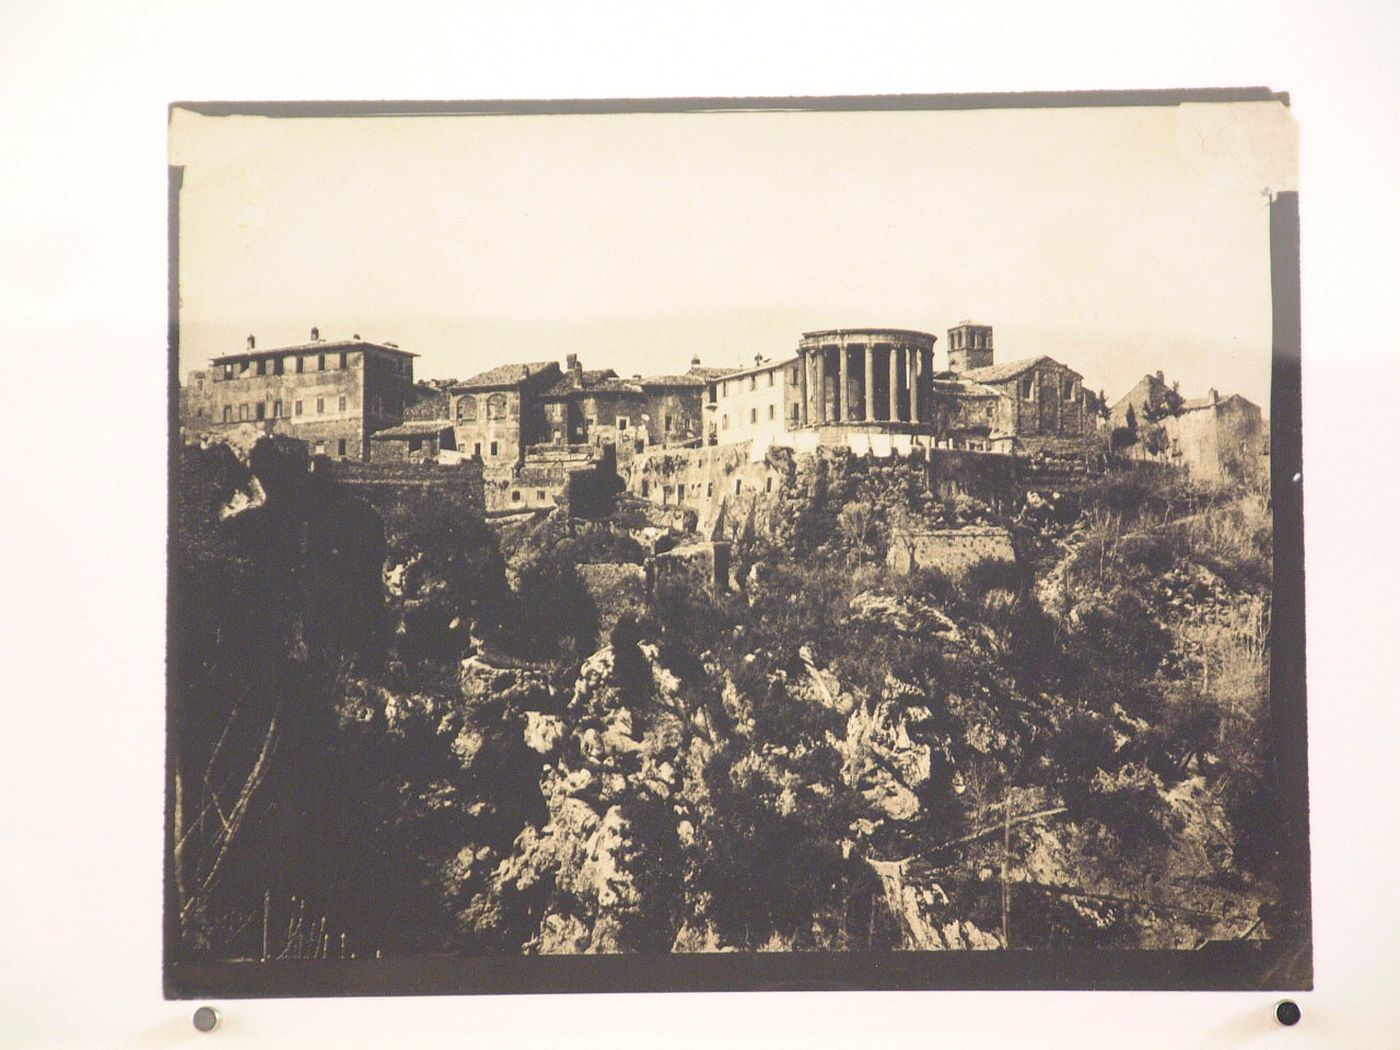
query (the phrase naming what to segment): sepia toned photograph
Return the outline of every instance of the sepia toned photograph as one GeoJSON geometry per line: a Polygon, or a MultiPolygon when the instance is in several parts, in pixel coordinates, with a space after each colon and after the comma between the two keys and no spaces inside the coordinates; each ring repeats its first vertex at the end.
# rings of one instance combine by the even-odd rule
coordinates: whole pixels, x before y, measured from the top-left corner
{"type": "Polygon", "coordinates": [[[164,988],[168,997],[877,988],[1310,989],[1312,982],[1303,628],[1296,129],[1284,93],[1242,89],[1042,95],[486,103],[178,104],[170,108],[170,411],[164,988]]]}

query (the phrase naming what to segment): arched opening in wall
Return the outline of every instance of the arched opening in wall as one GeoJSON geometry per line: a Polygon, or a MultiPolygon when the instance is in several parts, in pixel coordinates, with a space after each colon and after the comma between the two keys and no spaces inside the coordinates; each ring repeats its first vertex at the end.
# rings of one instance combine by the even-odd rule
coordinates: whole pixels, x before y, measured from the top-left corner
{"type": "Polygon", "coordinates": [[[497,420],[506,418],[507,408],[507,396],[501,392],[492,395],[487,399],[486,408],[486,419],[491,420],[497,420]]]}
{"type": "Polygon", "coordinates": [[[475,398],[469,395],[464,395],[459,399],[456,409],[456,417],[459,422],[475,422],[477,418],[477,403],[475,398]]]}

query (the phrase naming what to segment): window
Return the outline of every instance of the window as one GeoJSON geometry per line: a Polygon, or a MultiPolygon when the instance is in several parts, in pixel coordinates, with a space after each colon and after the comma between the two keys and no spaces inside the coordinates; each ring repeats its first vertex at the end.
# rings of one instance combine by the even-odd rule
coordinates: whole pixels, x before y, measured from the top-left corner
{"type": "Polygon", "coordinates": [[[776,417],[776,405],[770,404],[767,411],[768,419],[773,421],[776,417]]]}
{"type": "Polygon", "coordinates": [[[1074,392],[1074,382],[1072,378],[1065,378],[1063,381],[1063,400],[1072,400],[1074,392]]]}
{"type": "Polygon", "coordinates": [[[345,370],[348,366],[348,352],[342,351],[339,355],[339,363],[338,367],[345,370]]]}
{"type": "Polygon", "coordinates": [[[649,496],[650,485],[648,480],[643,479],[641,483],[641,494],[644,499],[649,496]]]}
{"type": "Polygon", "coordinates": [[[248,404],[239,404],[239,421],[245,421],[248,419],[248,404]]]}
{"type": "Polygon", "coordinates": [[[775,384],[775,372],[770,370],[767,374],[767,385],[772,388],[775,384]]]}
{"type": "Polygon", "coordinates": [[[794,403],[791,407],[790,417],[793,424],[798,424],[800,417],[800,406],[794,403]]]}
{"type": "Polygon", "coordinates": [[[742,478],[735,478],[735,494],[737,495],[741,493],[742,489],[742,478]]]}
{"type": "Polygon", "coordinates": [[[266,365],[267,363],[265,359],[258,359],[256,363],[256,374],[261,376],[266,374],[266,365]]]}
{"type": "Polygon", "coordinates": [[[281,418],[282,414],[282,402],[279,398],[278,400],[274,400],[272,414],[273,418],[281,418]]]}
{"type": "Polygon", "coordinates": [[[772,490],[773,480],[771,476],[768,476],[765,480],[765,492],[771,493],[772,490]]]}
{"type": "Polygon", "coordinates": [[[228,423],[232,421],[232,406],[226,405],[223,408],[223,422],[228,423]]]}
{"type": "Polygon", "coordinates": [[[487,400],[486,409],[486,419],[502,419],[506,418],[507,398],[504,393],[491,394],[487,400]]]}
{"type": "Polygon", "coordinates": [[[474,445],[474,456],[480,458],[482,451],[482,446],[481,442],[475,442],[474,445]]]}
{"type": "Polygon", "coordinates": [[[1021,380],[1019,385],[1020,389],[1020,398],[1028,400],[1032,398],[1032,379],[1028,377],[1021,380]]]}
{"type": "Polygon", "coordinates": [[[224,365],[223,372],[223,376],[225,380],[230,380],[234,378],[234,369],[233,364],[229,363],[224,365]]]}
{"type": "Polygon", "coordinates": [[[714,486],[712,481],[707,483],[706,488],[706,494],[707,498],[712,498],[714,494],[714,486]]]}
{"type": "Polygon", "coordinates": [[[305,360],[303,356],[297,355],[295,359],[295,372],[299,374],[303,373],[305,369],[305,360]]]}
{"type": "Polygon", "coordinates": [[[273,360],[273,368],[274,374],[279,375],[284,374],[284,359],[280,356],[273,360]]]}
{"type": "Polygon", "coordinates": [[[791,372],[791,382],[796,386],[800,381],[800,375],[799,368],[795,366],[791,372]]]}
{"type": "Polygon", "coordinates": [[[727,414],[722,415],[722,421],[721,428],[727,430],[729,426],[729,418],[727,414]]]}
{"type": "Polygon", "coordinates": [[[345,457],[347,454],[347,439],[342,438],[338,440],[338,447],[337,452],[340,457],[345,457]]]}
{"type": "Polygon", "coordinates": [[[326,367],[326,355],[322,353],[317,356],[317,371],[324,371],[326,367]]]}
{"type": "Polygon", "coordinates": [[[673,416],[668,412],[664,417],[664,430],[668,433],[672,432],[673,428],[673,416]]]}
{"type": "Polygon", "coordinates": [[[493,457],[497,457],[499,453],[498,452],[498,442],[492,441],[490,444],[490,455],[493,457]]]}
{"type": "Polygon", "coordinates": [[[318,441],[315,446],[315,455],[325,455],[326,451],[326,445],[325,441],[318,441]]]}
{"type": "Polygon", "coordinates": [[[617,417],[617,427],[621,430],[628,430],[630,421],[628,417],[617,417]]]}
{"type": "Polygon", "coordinates": [[[297,399],[294,403],[294,413],[297,417],[303,415],[303,402],[297,399]]]}
{"type": "Polygon", "coordinates": [[[727,379],[721,383],[721,391],[722,395],[727,396],[728,392],[728,388],[729,384],[727,379]]]}
{"type": "Polygon", "coordinates": [[[204,388],[204,380],[202,376],[196,378],[196,390],[202,392],[204,388]]]}
{"type": "Polygon", "coordinates": [[[456,409],[456,415],[459,422],[475,422],[477,418],[477,401],[472,395],[464,395],[459,399],[456,409]]]}
{"type": "Polygon", "coordinates": [[[751,374],[749,378],[749,388],[751,392],[757,388],[757,374],[751,374]]]}
{"type": "Polygon", "coordinates": [[[684,483],[678,483],[677,488],[677,501],[680,502],[684,500],[685,494],[685,487],[684,483]]]}
{"type": "Polygon", "coordinates": [[[756,407],[750,409],[750,424],[756,424],[758,416],[757,409],[756,407]]]}
{"type": "Polygon", "coordinates": [[[542,489],[536,489],[537,493],[536,498],[541,501],[545,500],[547,497],[546,490],[542,489]]]}
{"type": "Polygon", "coordinates": [[[512,490],[511,497],[512,502],[519,502],[521,499],[521,492],[518,490],[512,490]]]}
{"type": "Polygon", "coordinates": [[[342,413],[346,411],[347,405],[347,397],[343,395],[338,398],[338,411],[342,413]]]}

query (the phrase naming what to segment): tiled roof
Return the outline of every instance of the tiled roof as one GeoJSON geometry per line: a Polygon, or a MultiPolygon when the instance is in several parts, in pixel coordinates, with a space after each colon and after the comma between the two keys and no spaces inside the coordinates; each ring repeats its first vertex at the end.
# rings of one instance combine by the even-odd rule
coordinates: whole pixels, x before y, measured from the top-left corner
{"type": "Polygon", "coordinates": [[[708,381],[735,373],[743,369],[738,365],[731,367],[692,366],[685,375],[697,377],[703,381],[708,381]]]}
{"type": "Polygon", "coordinates": [[[556,379],[558,375],[558,364],[554,361],[504,364],[474,375],[458,385],[455,389],[465,389],[515,386],[532,377],[536,377],[551,370],[556,379]]]}
{"type": "Polygon", "coordinates": [[[578,376],[566,370],[558,381],[553,384],[544,394],[548,397],[564,396],[570,393],[591,390],[599,387],[607,381],[616,378],[616,372],[612,369],[598,369],[594,370],[582,370],[578,376]]]}
{"type": "Polygon", "coordinates": [[[220,364],[240,360],[264,357],[273,357],[313,351],[330,353],[368,348],[407,357],[416,357],[420,355],[400,349],[396,346],[359,339],[347,339],[343,340],[321,340],[306,343],[260,349],[246,349],[240,352],[222,355],[211,360],[211,364],[220,364]]]}
{"type": "Polygon", "coordinates": [[[1071,372],[1075,371],[1045,355],[1041,356],[969,370],[959,374],[961,378],[984,384],[1002,382],[1016,377],[1037,366],[1047,362],[1071,372]]]}
{"type": "Polygon", "coordinates": [[[410,421],[386,429],[373,432],[370,436],[372,440],[383,440],[404,439],[427,436],[433,436],[452,429],[452,425],[447,420],[426,420],[424,421],[410,421]]]}
{"type": "Polygon", "coordinates": [[[645,377],[640,381],[643,387],[676,387],[693,388],[705,386],[708,380],[701,376],[687,373],[678,375],[674,374],[657,375],[645,377]]]}
{"type": "Polygon", "coordinates": [[[968,397],[1008,397],[1005,393],[997,389],[948,373],[934,377],[932,381],[935,392],[968,397]]]}

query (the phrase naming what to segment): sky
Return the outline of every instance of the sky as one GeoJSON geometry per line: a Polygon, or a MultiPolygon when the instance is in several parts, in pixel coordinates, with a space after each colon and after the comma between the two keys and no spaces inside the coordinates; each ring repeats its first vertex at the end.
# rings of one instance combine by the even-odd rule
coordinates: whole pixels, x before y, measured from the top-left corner
{"type": "Polygon", "coordinates": [[[257,337],[259,349],[304,342],[314,325],[328,339],[359,335],[419,353],[418,378],[461,378],[505,361],[563,360],[566,353],[625,375],[683,371],[697,354],[706,365],[735,365],[792,353],[802,331],[838,327],[903,327],[935,332],[939,367],[946,363],[946,330],[965,318],[992,325],[998,362],[1049,353],[1116,400],[1146,373],[1161,370],[1188,395],[1241,393],[1268,411],[1271,334],[1268,193],[1296,188],[1296,130],[1287,106],[1266,102],[1146,107],[854,113],[778,112],[532,116],[486,115],[305,118],[199,115],[176,109],[170,127],[170,162],[185,168],[179,201],[180,375],[257,337]]]}

